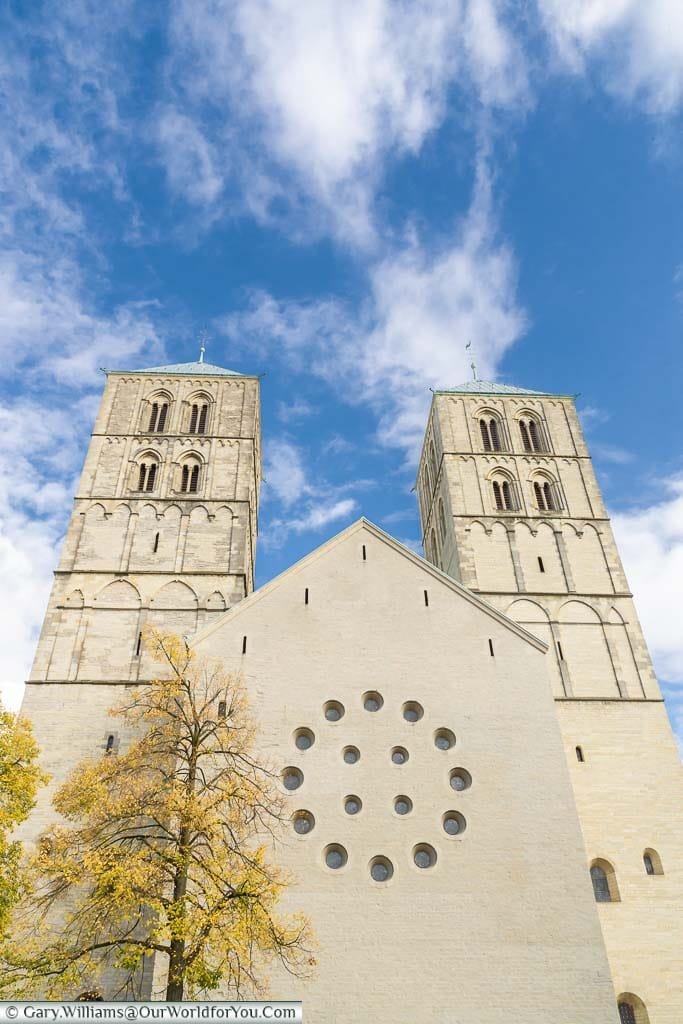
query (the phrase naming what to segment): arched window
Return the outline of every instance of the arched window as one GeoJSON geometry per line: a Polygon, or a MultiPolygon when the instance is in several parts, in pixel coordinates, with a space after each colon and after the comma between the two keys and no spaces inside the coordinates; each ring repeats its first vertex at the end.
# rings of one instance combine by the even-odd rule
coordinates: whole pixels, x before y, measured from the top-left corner
{"type": "Polygon", "coordinates": [[[611,902],[611,896],[606,872],[601,866],[595,865],[590,869],[590,873],[596,902],[611,902]]]}
{"type": "Polygon", "coordinates": [[[513,511],[519,508],[514,487],[508,479],[503,477],[497,477],[492,482],[493,497],[495,508],[500,511],[513,511]]]}
{"type": "Polygon", "coordinates": [[[137,488],[138,491],[150,492],[154,490],[156,479],[158,466],[157,462],[152,459],[142,461],[139,465],[137,488]]]}
{"type": "Polygon", "coordinates": [[[487,416],[479,418],[479,424],[483,447],[484,451],[502,451],[500,426],[496,418],[492,416],[487,416]]]}
{"type": "Polygon", "coordinates": [[[620,1024],[649,1024],[650,1019],[644,1003],[639,997],[631,993],[624,993],[619,996],[617,1002],[620,1024]]]}
{"type": "Polygon", "coordinates": [[[620,898],[614,870],[610,863],[601,859],[593,862],[590,868],[590,875],[596,902],[618,902],[620,898]]]}
{"type": "Polygon", "coordinates": [[[647,875],[659,875],[663,874],[663,870],[660,857],[656,851],[652,849],[645,849],[643,856],[643,861],[645,869],[647,875]]]}
{"type": "Polygon", "coordinates": [[[543,452],[548,451],[548,446],[544,438],[544,434],[540,422],[532,416],[527,416],[519,420],[519,426],[522,443],[524,451],[529,452],[543,452]]]}
{"type": "Polygon", "coordinates": [[[446,520],[443,501],[440,497],[439,499],[438,506],[438,521],[439,531],[442,543],[446,540],[446,520]]]}
{"type": "Polygon", "coordinates": [[[433,441],[429,441],[429,458],[432,475],[435,484],[438,477],[438,473],[436,457],[435,448],[433,441]]]}
{"type": "Polygon", "coordinates": [[[189,433],[196,434],[201,434],[206,433],[208,413],[208,403],[200,399],[194,402],[191,407],[190,416],[189,433]]]}
{"type": "Polygon", "coordinates": [[[533,488],[536,506],[540,512],[547,512],[560,511],[562,504],[559,488],[556,484],[544,479],[538,479],[533,482],[533,488]]]}
{"type": "Polygon", "coordinates": [[[154,401],[151,408],[149,424],[148,428],[149,432],[163,432],[165,428],[168,414],[168,401],[154,401]]]}

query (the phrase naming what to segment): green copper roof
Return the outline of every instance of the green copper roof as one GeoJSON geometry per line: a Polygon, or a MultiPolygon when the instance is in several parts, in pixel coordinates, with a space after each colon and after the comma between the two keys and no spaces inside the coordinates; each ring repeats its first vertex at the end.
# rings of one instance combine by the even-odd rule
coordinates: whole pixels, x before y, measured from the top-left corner
{"type": "Polygon", "coordinates": [[[185,363],[172,364],[130,371],[112,371],[140,374],[179,375],[186,375],[229,376],[234,377],[247,376],[242,373],[202,361],[194,361],[185,363]]]}
{"type": "Polygon", "coordinates": [[[481,394],[490,395],[498,394],[509,395],[546,395],[547,393],[489,381],[476,379],[468,381],[461,385],[451,388],[436,389],[437,391],[445,393],[481,394]]]}

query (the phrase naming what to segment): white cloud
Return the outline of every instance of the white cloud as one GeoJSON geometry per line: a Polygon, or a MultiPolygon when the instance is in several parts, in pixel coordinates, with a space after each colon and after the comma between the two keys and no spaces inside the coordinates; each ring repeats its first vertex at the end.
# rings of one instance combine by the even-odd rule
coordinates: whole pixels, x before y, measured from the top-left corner
{"type": "Polygon", "coordinates": [[[277,414],[279,419],[284,423],[296,422],[311,416],[317,412],[318,408],[309,402],[301,398],[297,398],[289,402],[280,401],[278,404],[277,414]]]}
{"type": "Polygon", "coordinates": [[[683,6],[679,0],[537,0],[541,17],[559,55],[566,67],[577,73],[582,73],[590,59],[598,61],[606,87],[623,98],[641,103],[645,109],[654,114],[670,114],[679,107],[683,98],[683,6]]]}
{"type": "Polygon", "coordinates": [[[178,83],[176,105],[195,125],[211,124],[212,142],[220,138],[227,160],[241,151],[241,180],[253,210],[267,216],[268,199],[286,194],[268,182],[273,165],[291,172],[304,195],[315,200],[326,212],[334,231],[362,245],[373,240],[373,198],[387,154],[415,153],[447,114],[449,88],[456,86],[463,115],[469,104],[487,108],[516,106],[525,102],[527,94],[525,62],[516,40],[505,24],[503,0],[424,0],[408,4],[382,0],[319,0],[314,5],[280,0],[176,0],[173,19],[171,79],[178,83]]]}
{"type": "Polygon", "coordinates": [[[279,500],[285,508],[302,501],[312,492],[306,478],[301,449],[287,440],[281,439],[274,439],[266,442],[264,450],[264,498],[271,496],[279,500]]]}
{"type": "Polygon", "coordinates": [[[517,302],[515,262],[507,246],[496,237],[486,172],[481,171],[472,207],[448,243],[430,255],[413,235],[399,252],[387,256],[369,268],[370,295],[358,312],[333,299],[305,303],[279,302],[268,294],[254,294],[249,310],[224,317],[219,325],[234,344],[247,344],[269,350],[297,369],[305,369],[326,379],[348,403],[371,403],[379,419],[378,435],[383,444],[414,451],[422,435],[430,397],[429,388],[454,385],[468,379],[470,358],[464,347],[470,339],[475,345],[480,377],[494,375],[504,352],[522,335],[527,321],[517,302]]]}
{"type": "Polygon", "coordinates": [[[681,629],[681,610],[683,606],[683,475],[666,482],[665,496],[659,501],[647,507],[619,513],[613,516],[613,526],[626,571],[658,673],[665,680],[683,685],[683,637],[681,629]]]}

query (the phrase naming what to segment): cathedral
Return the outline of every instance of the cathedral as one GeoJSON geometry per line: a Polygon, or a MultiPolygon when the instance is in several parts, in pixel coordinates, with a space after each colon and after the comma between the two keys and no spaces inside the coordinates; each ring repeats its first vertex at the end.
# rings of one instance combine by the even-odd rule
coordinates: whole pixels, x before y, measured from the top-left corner
{"type": "Polygon", "coordinates": [[[28,832],[35,836],[51,818],[50,795],[76,762],[126,744],[110,711],[124,687],[151,678],[156,671],[141,642],[145,626],[189,636],[194,647],[242,674],[258,720],[261,744],[279,766],[292,824],[278,845],[277,858],[295,880],[283,899],[309,916],[317,936],[317,970],[308,980],[272,973],[270,996],[302,1000],[306,1024],[394,1021],[398,1024],[679,1024],[683,1018],[683,813],[680,760],[572,398],[480,380],[434,392],[416,479],[425,558],[362,518],[261,588],[253,589],[261,461],[259,379],[200,361],[133,371],[109,371],[24,700],[53,782],[42,792],[28,832]]]}

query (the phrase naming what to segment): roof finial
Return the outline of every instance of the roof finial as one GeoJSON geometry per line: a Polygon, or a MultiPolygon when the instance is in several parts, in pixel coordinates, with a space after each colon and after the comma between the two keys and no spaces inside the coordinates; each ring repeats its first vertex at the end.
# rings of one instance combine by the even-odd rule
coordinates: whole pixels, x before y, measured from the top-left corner
{"type": "MultiPolygon", "coordinates": [[[[470,365],[473,373],[473,378],[476,382],[477,378],[477,370],[476,363],[474,357],[474,351],[472,351],[472,361],[470,365]]],[[[466,352],[472,347],[472,343],[470,339],[465,347],[466,352]]]]}
{"type": "Polygon", "coordinates": [[[199,362],[202,363],[204,362],[204,356],[206,349],[206,343],[208,339],[208,333],[205,327],[200,333],[199,338],[200,342],[199,357],[199,362]]]}

